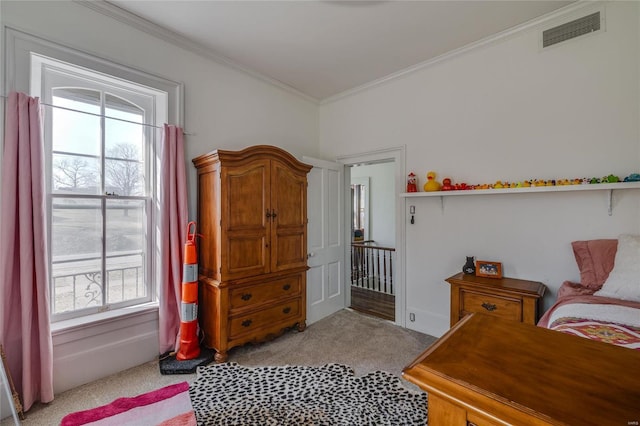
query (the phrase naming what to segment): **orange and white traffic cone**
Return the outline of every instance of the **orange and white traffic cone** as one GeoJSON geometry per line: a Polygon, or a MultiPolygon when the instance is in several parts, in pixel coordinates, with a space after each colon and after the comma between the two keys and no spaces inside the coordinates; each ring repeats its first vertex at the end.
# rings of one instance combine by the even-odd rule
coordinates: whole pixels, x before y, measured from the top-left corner
{"type": "Polygon", "coordinates": [[[195,242],[196,234],[196,222],[190,222],[187,226],[187,240],[184,247],[184,258],[181,301],[181,310],[180,345],[178,353],[176,355],[176,360],[187,360],[197,358],[200,354],[200,348],[197,333],[198,323],[197,319],[198,303],[198,270],[196,246],[195,242]],[[189,232],[193,224],[193,233],[189,232]]]}

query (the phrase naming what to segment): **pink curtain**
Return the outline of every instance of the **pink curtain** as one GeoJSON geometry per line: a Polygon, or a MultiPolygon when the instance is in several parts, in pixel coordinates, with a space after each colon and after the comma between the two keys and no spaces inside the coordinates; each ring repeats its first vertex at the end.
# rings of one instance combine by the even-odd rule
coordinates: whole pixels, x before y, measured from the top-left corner
{"type": "Polygon", "coordinates": [[[44,155],[39,100],[20,93],[13,92],[7,98],[2,172],[0,230],[0,334],[0,340],[5,350],[10,371],[16,387],[23,400],[23,407],[26,412],[36,401],[47,402],[53,401],[53,359],[49,312],[49,288],[47,264],[45,195],[44,190],[44,155]]]}
{"type": "Polygon", "coordinates": [[[181,128],[165,124],[161,152],[161,193],[160,200],[161,230],[161,248],[162,262],[159,293],[160,306],[159,311],[159,348],[161,354],[171,350],[177,350],[179,345],[180,314],[181,296],[181,280],[183,265],[183,249],[187,234],[188,214],[183,132],[181,128]]]}

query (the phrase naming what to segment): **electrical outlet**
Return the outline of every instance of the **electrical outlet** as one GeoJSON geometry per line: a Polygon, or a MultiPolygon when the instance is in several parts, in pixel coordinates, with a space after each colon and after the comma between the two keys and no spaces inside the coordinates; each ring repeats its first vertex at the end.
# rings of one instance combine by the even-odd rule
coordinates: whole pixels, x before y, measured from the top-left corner
{"type": "Polygon", "coordinates": [[[411,322],[415,322],[415,315],[414,313],[410,313],[409,316],[409,318],[411,322]]]}

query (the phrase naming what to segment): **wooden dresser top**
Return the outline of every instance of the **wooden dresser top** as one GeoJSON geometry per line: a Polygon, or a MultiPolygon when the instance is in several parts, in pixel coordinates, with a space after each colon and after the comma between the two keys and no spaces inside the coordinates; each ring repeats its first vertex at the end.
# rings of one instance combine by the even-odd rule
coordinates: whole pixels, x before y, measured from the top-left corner
{"type": "Polygon", "coordinates": [[[477,287],[506,292],[514,292],[520,294],[527,294],[532,297],[540,298],[543,297],[547,287],[541,282],[512,278],[504,277],[498,279],[459,273],[446,279],[447,282],[453,285],[472,285],[477,287]]]}
{"type": "Polygon", "coordinates": [[[559,332],[483,314],[472,314],[461,321],[404,370],[404,377],[427,391],[448,395],[492,412],[505,409],[503,418],[521,419],[520,413],[540,420],[542,424],[594,425],[615,424],[625,425],[640,421],[640,352],[559,332]]]}

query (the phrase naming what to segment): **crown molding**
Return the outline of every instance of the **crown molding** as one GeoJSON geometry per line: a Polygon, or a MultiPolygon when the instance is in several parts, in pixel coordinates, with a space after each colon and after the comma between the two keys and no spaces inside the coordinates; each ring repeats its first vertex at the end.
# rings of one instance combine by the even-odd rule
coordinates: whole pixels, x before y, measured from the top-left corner
{"type": "Polygon", "coordinates": [[[380,78],[333,95],[323,99],[319,99],[306,94],[293,87],[238,63],[186,37],[125,10],[105,0],[71,0],[76,3],[82,5],[106,16],[191,52],[270,84],[300,97],[317,105],[325,105],[403,77],[426,68],[451,60],[471,51],[488,46],[507,39],[530,29],[547,23],[583,8],[596,5],[601,5],[612,0],[593,1],[589,0],[579,0],[571,4],[552,12],[459,48],[380,78]]]}
{"type": "Polygon", "coordinates": [[[106,16],[181,48],[241,72],[303,98],[315,104],[319,104],[319,99],[310,96],[278,80],[274,79],[238,63],[200,44],[164,27],[138,16],[104,0],[73,0],[74,3],[84,6],[106,16]]]}
{"type": "Polygon", "coordinates": [[[544,24],[586,7],[591,7],[605,3],[612,0],[595,1],[587,0],[578,0],[576,2],[542,16],[469,44],[454,50],[450,51],[431,59],[427,60],[380,78],[323,99],[318,104],[325,105],[400,78],[421,70],[458,57],[468,52],[494,44],[512,37],[520,33],[544,24]]]}

